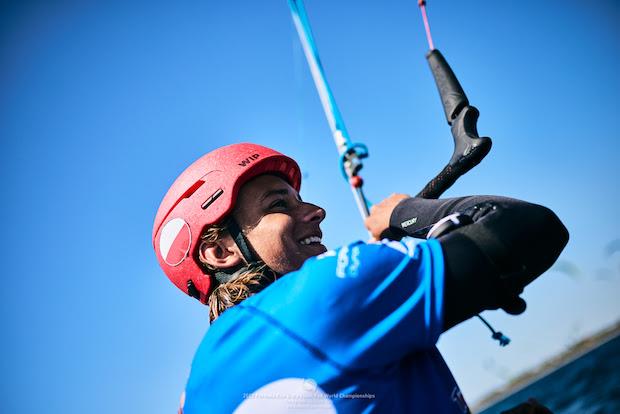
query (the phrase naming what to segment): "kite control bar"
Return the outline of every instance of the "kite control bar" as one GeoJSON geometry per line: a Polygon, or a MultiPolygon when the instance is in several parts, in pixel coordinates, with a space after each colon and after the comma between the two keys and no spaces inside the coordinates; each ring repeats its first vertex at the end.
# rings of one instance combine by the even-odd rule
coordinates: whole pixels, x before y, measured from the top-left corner
{"type": "MultiPolygon", "coordinates": [[[[451,186],[459,177],[467,172],[481,161],[491,148],[491,140],[487,137],[478,137],[476,124],[479,113],[475,107],[470,106],[466,96],[451,68],[438,50],[434,49],[427,19],[424,0],[417,1],[422,11],[430,49],[427,58],[442,100],[448,123],[451,127],[455,149],[450,160],[440,173],[427,184],[417,196],[424,198],[437,198],[451,186]]],[[[365,145],[352,142],[325,75],[302,0],[288,0],[294,22],[318,93],[340,157],[340,165],[343,175],[350,185],[360,213],[364,220],[369,214],[369,203],[363,193],[363,179],[358,175],[363,166],[362,159],[368,157],[368,151],[365,145]]]]}
{"type": "Polygon", "coordinates": [[[454,141],[454,152],[448,163],[437,176],[430,181],[416,196],[429,199],[437,198],[450,187],[461,176],[470,170],[482,160],[489,153],[492,143],[489,137],[479,137],[477,132],[476,123],[480,112],[475,107],[471,106],[456,76],[443,56],[434,46],[426,10],[426,0],[417,0],[422,16],[429,48],[427,59],[435,80],[441,99],[447,121],[450,126],[454,141]]]}
{"type": "Polygon", "coordinates": [[[461,176],[470,170],[482,160],[490,151],[492,143],[490,138],[478,136],[476,124],[480,112],[474,107],[469,105],[469,102],[458,80],[443,56],[436,48],[427,53],[427,59],[435,80],[441,99],[447,121],[450,126],[454,142],[454,151],[448,163],[437,176],[430,181],[417,195],[417,197],[432,199],[437,198],[450,187],[461,176]]]}
{"type": "MultiPolygon", "coordinates": [[[[440,95],[448,123],[451,127],[454,143],[454,152],[448,163],[438,175],[429,182],[417,196],[424,198],[437,198],[451,186],[459,177],[467,172],[480,162],[491,149],[491,139],[487,137],[478,137],[476,126],[479,113],[475,107],[471,106],[460,84],[444,57],[434,48],[426,13],[426,0],[418,0],[423,18],[430,50],[427,57],[432,72],[440,95]]],[[[317,90],[336,145],[340,155],[340,166],[343,174],[349,183],[362,218],[368,217],[370,204],[365,197],[363,191],[363,180],[358,174],[363,166],[362,159],[368,157],[368,151],[365,145],[352,142],[325,76],[302,0],[288,0],[294,22],[317,90]]],[[[508,345],[509,339],[499,332],[495,331],[479,314],[478,316],[491,330],[494,338],[503,346],[508,345]]]]}
{"type": "MultiPolygon", "coordinates": [[[[430,51],[427,55],[427,59],[435,80],[441,99],[447,121],[450,126],[454,141],[454,152],[448,163],[440,173],[427,184],[417,196],[423,198],[437,198],[446,190],[461,176],[478,164],[490,151],[492,143],[490,138],[478,136],[476,124],[480,112],[475,107],[471,106],[458,80],[443,56],[434,46],[426,11],[426,0],[418,0],[423,20],[430,51]]],[[[479,313],[477,316],[491,332],[493,339],[498,341],[501,346],[507,346],[511,340],[501,332],[495,330],[479,313]]]]}

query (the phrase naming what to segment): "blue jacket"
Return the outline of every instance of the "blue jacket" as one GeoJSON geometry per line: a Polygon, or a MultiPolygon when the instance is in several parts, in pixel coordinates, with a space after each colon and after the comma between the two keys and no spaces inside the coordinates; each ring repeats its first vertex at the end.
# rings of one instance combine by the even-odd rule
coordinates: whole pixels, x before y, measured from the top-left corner
{"type": "Polygon", "coordinates": [[[365,243],[357,242],[306,261],[302,268],[281,278],[264,290],[225,312],[210,328],[196,353],[187,385],[184,413],[275,413],[279,412],[388,413],[465,413],[470,412],[451,374],[435,345],[442,330],[442,311],[444,263],[440,244],[435,239],[417,244],[414,239],[406,238],[399,242],[365,243]]]}

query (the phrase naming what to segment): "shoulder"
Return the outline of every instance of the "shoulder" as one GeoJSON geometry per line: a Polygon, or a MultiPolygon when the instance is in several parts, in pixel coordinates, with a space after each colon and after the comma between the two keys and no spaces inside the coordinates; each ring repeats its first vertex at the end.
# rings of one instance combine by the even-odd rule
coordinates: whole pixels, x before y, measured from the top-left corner
{"type": "Polygon", "coordinates": [[[373,285],[380,283],[388,276],[395,273],[402,274],[415,274],[420,267],[425,267],[424,263],[441,254],[440,244],[434,240],[426,241],[407,237],[399,241],[393,241],[385,240],[374,243],[366,243],[358,241],[307,260],[299,270],[285,275],[264,291],[252,298],[248,299],[248,303],[263,302],[269,297],[277,299],[279,303],[296,301],[295,296],[302,295],[307,303],[314,296],[325,298],[327,293],[332,298],[338,297],[340,292],[349,295],[353,292],[361,293],[373,285]],[[364,289],[357,290],[357,285],[364,285],[364,289]]]}
{"type": "Polygon", "coordinates": [[[322,267],[326,269],[333,269],[334,276],[341,278],[354,278],[365,272],[376,270],[376,268],[387,269],[405,260],[420,259],[421,246],[427,245],[428,250],[440,251],[439,245],[435,240],[429,242],[423,240],[406,237],[399,241],[394,241],[386,239],[378,242],[366,243],[359,241],[344,246],[338,249],[329,251],[306,262],[300,271],[307,271],[322,267]]]}

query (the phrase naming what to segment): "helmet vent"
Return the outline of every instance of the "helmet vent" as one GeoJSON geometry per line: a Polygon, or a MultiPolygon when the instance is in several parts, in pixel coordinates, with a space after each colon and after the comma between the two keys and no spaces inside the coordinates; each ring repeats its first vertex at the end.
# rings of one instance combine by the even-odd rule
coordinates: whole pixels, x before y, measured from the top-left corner
{"type": "Polygon", "coordinates": [[[199,180],[191,186],[188,190],[183,193],[179,199],[179,201],[184,198],[188,198],[195,193],[197,189],[201,187],[205,182],[204,180],[199,180]]]}
{"type": "Polygon", "coordinates": [[[222,188],[220,188],[214,192],[201,206],[203,210],[207,209],[213,202],[223,194],[223,192],[222,188]]]}

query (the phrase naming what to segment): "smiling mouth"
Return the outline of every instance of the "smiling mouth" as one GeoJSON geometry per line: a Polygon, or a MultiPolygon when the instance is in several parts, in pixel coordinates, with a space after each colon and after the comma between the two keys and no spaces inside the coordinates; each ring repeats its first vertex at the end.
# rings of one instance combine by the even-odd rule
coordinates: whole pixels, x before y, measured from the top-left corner
{"type": "Polygon", "coordinates": [[[303,239],[299,240],[299,243],[303,245],[310,245],[317,244],[321,244],[321,237],[319,236],[310,236],[303,239]]]}

